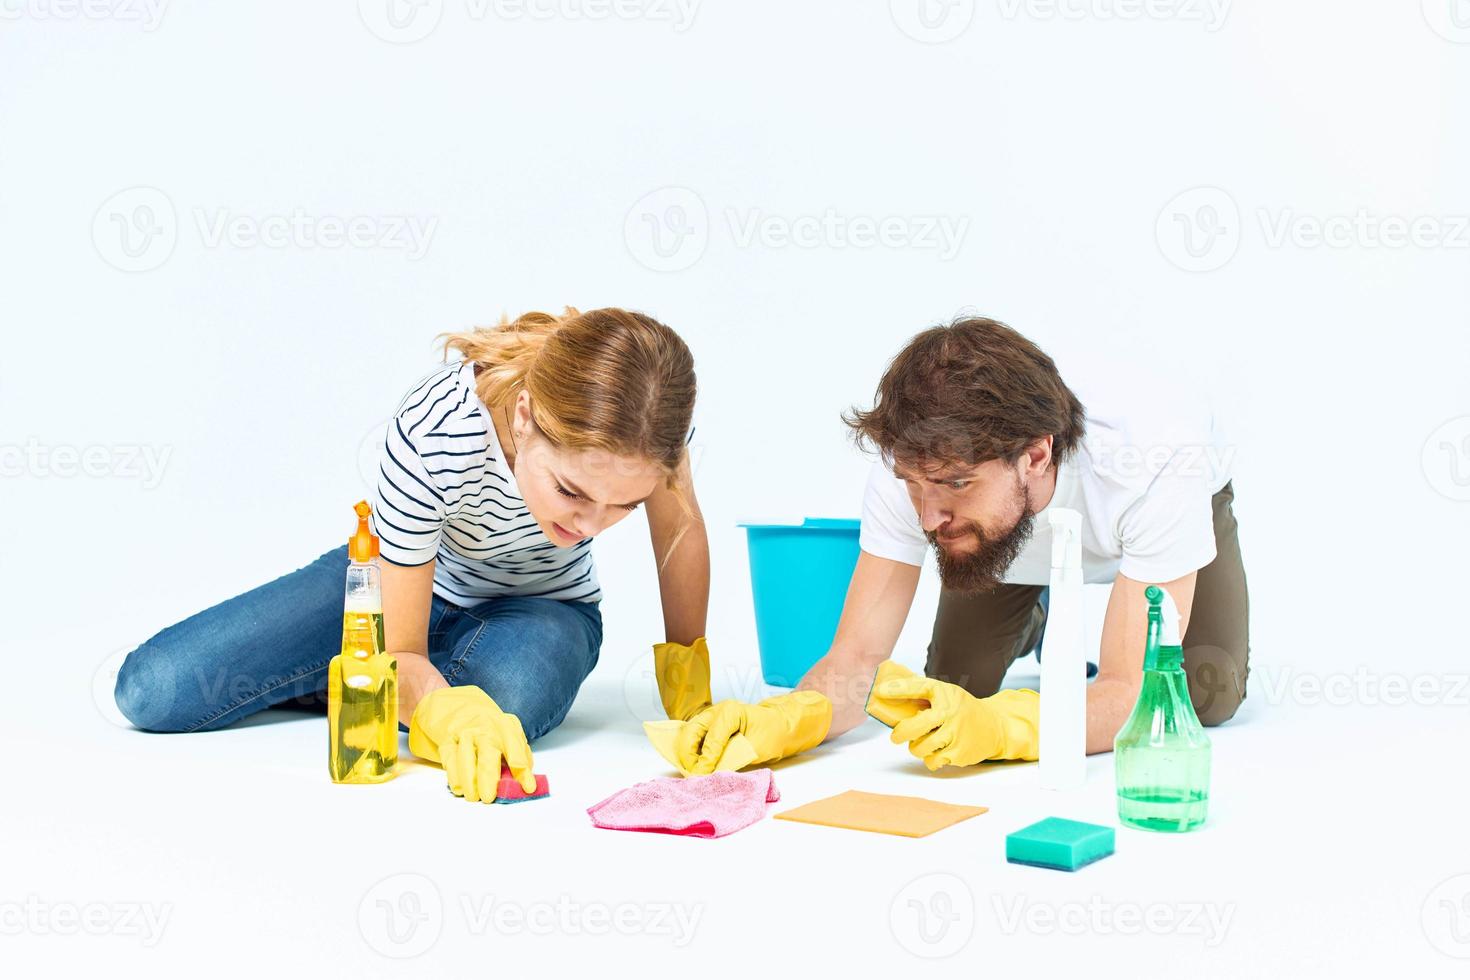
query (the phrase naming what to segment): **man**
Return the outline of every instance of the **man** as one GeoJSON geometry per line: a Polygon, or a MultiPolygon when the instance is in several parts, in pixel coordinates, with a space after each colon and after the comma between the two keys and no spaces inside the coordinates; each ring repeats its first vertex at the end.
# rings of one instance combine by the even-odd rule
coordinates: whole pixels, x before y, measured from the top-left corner
{"type": "Polygon", "coordinates": [[[1033,535],[1049,507],[1066,507],[1081,512],[1084,580],[1112,585],[1100,642],[1098,673],[1087,694],[1087,751],[1108,751],[1138,696],[1145,643],[1148,584],[1165,587],[1179,610],[1191,699],[1204,725],[1218,725],[1233,716],[1245,695],[1248,658],[1248,602],[1232,502],[1230,452],[1205,403],[1155,378],[1139,383],[1110,376],[1100,385],[1068,386],[1051,358],[1017,332],[994,320],[973,317],[923,331],[896,356],[880,381],[873,408],[846,416],[859,441],[879,451],[865,493],[859,555],[833,646],[777,708],[724,701],[689,718],[683,731],[681,763],[691,772],[711,772],[736,734],[745,737],[744,753],[769,762],[856,727],[871,709],[933,769],[999,758],[1036,758],[1037,699],[1032,692],[999,691],[1011,662],[1039,647],[1046,619],[1044,600],[1050,569],[1050,534],[1033,535]],[[924,554],[932,546],[942,588],[923,677],[888,679],[867,697],[877,668],[890,657],[914,598],[924,554]],[[818,717],[819,693],[830,703],[830,725],[818,717]]]}

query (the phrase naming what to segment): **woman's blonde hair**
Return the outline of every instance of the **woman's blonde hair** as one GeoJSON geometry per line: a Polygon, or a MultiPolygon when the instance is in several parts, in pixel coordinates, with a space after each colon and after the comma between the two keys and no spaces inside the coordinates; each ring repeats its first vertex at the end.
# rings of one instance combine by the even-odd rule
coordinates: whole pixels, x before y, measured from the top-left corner
{"type": "MultiPolygon", "coordinates": [[[[530,393],[532,418],[540,432],[555,445],[575,450],[602,449],[618,455],[651,459],[665,471],[667,485],[678,492],[675,475],[684,460],[697,388],[692,355],[683,340],[671,328],[641,313],[615,308],[596,309],[584,313],[568,306],[561,316],[533,311],[491,327],[442,334],[446,356],[451,349],[480,366],[476,389],[482,402],[493,410],[513,399],[522,388],[530,393]]],[[[680,494],[679,499],[689,513],[688,503],[680,494]]]]}

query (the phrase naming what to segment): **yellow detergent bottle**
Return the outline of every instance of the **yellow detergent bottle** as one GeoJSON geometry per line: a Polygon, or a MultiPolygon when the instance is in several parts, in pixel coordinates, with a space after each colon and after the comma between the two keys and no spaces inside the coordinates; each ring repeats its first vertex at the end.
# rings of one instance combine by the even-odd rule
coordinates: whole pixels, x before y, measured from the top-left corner
{"type": "Polygon", "coordinates": [[[350,540],[341,651],[330,663],[328,685],[329,766],[332,780],[341,783],[377,783],[393,778],[399,742],[396,661],[385,651],[380,570],[376,562],[379,551],[378,540],[369,529],[370,506],[363,500],[355,506],[359,528],[350,540]]]}

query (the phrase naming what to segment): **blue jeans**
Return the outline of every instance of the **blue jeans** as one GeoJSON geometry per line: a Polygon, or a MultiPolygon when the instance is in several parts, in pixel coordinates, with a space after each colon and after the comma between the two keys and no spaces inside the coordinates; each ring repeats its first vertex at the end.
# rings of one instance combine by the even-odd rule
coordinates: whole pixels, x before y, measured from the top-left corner
{"type": "MultiPolygon", "coordinates": [[[[126,657],[117,679],[114,698],[123,714],[139,729],[156,732],[193,732],[217,729],[263,709],[286,702],[325,704],[328,664],[340,649],[347,550],[343,545],[304,567],[196,614],[158,633],[126,657]]],[[[518,716],[530,741],[552,730],[564,719],[580,686],[597,662],[603,630],[597,603],[502,596],[465,609],[436,596],[432,599],[428,640],[429,659],[451,685],[477,685],[486,691],[504,711],[518,716]]],[[[408,718],[400,718],[400,730],[406,731],[408,718]]]]}

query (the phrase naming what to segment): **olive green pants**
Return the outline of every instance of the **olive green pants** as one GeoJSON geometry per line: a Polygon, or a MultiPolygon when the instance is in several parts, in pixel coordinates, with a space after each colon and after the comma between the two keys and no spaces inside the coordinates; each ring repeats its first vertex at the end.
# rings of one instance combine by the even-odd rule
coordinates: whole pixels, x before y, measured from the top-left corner
{"type": "MultiPolygon", "coordinates": [[[[1228,482],[1212,499],[1217,558],[1198,572],[1194,597],[1183,645],[1183,657],[1192,701],[1203,725],[1217,725],[1233,717],[1245,696],[1248,667],[1248,594],[1232,504],[1234,487],[1228,482]]],[[[1006,584],[989,593],[970,595],[942,590],[926,664],[926,675],[959,685],[979,698],[996,693],[1010,664],[1040,646],[1046,615],[1040,601],[1045,586],[1006,584]]]]}

